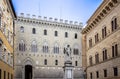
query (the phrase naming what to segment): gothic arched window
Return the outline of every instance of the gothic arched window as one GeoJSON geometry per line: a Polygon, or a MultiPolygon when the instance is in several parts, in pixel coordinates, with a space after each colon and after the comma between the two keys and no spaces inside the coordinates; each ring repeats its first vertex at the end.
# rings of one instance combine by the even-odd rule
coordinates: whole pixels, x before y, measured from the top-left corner
{"type": "Polygon", "coordinates": [[[26,47],[26,46],[23,40],[21,40],[19,44],[19,51],[25,51],[26,47]]]}
{"type": "Polygon", "coordinates": [[[57,54],[59,53],[59,48],[58,44],[55,44],[54,49],[54,53],[58,53],[57,54]]]}
{"type": "Polygon", "coordinates": [[[45,42],[43,46],[43,53],[48,53],[49,52],[49,48],[47,43],[45,42]]]}
{"type": "Polygon", "coordinates": [[[37,52],[37,45],[36,41],[33,41],[31,45],[31,52],[37,52]]]}
{"type": "Polygon", "coordinates": [[[118,18],[114,17],[111,22],[111,26],[112,30],[113,31],[117,29],[117,19],[118,18]]]}
{"type": "Polygon", "coordinates": [[[79,46],[77,45],[75,45],[73,49],[73,54],[75,55],[79,55],[79,46]]]}

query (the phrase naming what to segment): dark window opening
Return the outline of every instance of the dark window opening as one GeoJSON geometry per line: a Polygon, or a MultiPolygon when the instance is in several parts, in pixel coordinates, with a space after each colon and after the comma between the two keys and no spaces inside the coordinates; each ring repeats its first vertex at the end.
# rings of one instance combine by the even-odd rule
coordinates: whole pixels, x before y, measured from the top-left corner
{"type": "Polygon", "coordinates": [[[107,70],[104,70],[104,77],[107,77],[107,70]]]}
{"type": "Polygon", "coordinates": [[[112,31],[113,31],[117,29],[117,18],[115,18],[111,21],[111,25],[112,31]]]}
{"type": "Polygon", "coordinates": [[[92,47],[92,39],[90,39],[89,42],[89,47],[92,47]]]}
{"type": "Polygon", "coordinates": [[[47,30],[44,30],[44,35],[47,35],[47,30]]]}
{"type": "Polygon", "coordinates": [[[0,79],[2,79],[2,70],[0,68],[0,79]]]}
{"type": "Polygon", "coordinates": [[[55,36],[58,36],[58,32],[56,30],[55,32],[55,36]]]}
{"type": "Polygon", "coordinates": [[[107,59],[107,49],[104,49],[103,52],[103,61],[107,59]]]}
{"type": "Polygon", "coordinates": [[[55,65],[58,65],[58,60],[55,60],[55,65]]]}
{"type": "Polygon", "coordinates": [[[96,54],[95,57],[96,64],[99,63],[99,54],[96,54]]]}
{"type": "Polygon", "coordinates": [[[107,35],[106,27],[105,26],[102,30],[102,38],[105,38],[107,35]]]}
{"type": "Polygon", "coordinates": [[[77,34],[75,32],[75,39],[77,39],[77,34]]]}
{"type": "Polygon", "coordinates": [[[75,55],[79,55],[79,49],[75,48],[73,50],[73,54],[75,55]]]}
{"type": "Polygon", "coordinates": [[[114,76],[118,76],[118,68],[116,67],[112,69],[114,69],[114,76]]]}
{"type": "Polygon", "coordinates": [[[96,77],[99,78],[99,73],[100,72],[96,71],[96,77]]]}
{"type": "Polygon", "coordinates": [[[78,66],[78,61],[75,61],[75,66],[78,66]]]}
{"type": "Polygon", "coordinates": [[[6,79],[6,71],[4,71],[4,79],[6,79]]]}
{"type": "Polygon", "coordinates": [[[90,73],[90,79],[94,78],[93,77],[92,73],[90,73]]]}
{"type": "Polygon", "coordinates": [[[44,65],[47,65],[47,59],[44,60],[44,65]]]}
{"type": "Polygon", "coordinates": [[[9,71],[8,73],[8,79],[9,79],[9,71]]]}
{"type": "Polygon", "coordinates": [[[36,34],[36,29],[34,27],[32,30],[33,35],[34,34],[36,34]]]}
{"type": "Polygon", "coordinates": [[[68,34],[69,33],[65,32],[65,36],[67,39],[68,35],[68,34]]]}
{"type": "Polygon", "coordinates": [[[25,32],[24,31],[24,27],[22,25],[20,28],[21,33],[25,32]]]}
{"type": "Polygon", "coordinates": [[[96,44],[99,40],[98,32],[95,36],[95,42],[96,44]]]}

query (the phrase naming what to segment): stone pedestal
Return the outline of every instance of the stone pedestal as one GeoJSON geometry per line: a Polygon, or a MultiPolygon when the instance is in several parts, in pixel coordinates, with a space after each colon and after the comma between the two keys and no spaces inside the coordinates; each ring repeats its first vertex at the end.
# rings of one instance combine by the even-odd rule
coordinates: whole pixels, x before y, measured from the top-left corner
{"type": "Polygon", "coordinates": [[[74,66],[72,66],[72,62],[70,61],[65,61],[63,69],[64,69],[64,78],[62,79],[73,79],[73,70],[74,66]]]}

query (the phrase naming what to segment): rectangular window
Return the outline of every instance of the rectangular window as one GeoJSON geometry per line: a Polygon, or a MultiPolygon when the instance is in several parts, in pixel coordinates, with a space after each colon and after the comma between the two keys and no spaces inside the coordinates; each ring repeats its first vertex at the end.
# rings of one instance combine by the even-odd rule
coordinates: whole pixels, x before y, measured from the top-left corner
{"type": "Polygon", "coordinates": [[[47,65],[47,60],[45,58],[44,62],[44,65],[47,65]]]}
{"type": "Polygon", "coordinates": [[[116,67],[112,69],[114,70],[114,76],[118,76],[118,68],[116,67]]]}
{"type": "Polygon", "coordinates": [[[77,39],[77,33],[75,33],[75,39],[77,39]]]}
{"type": "Polygon", "coordinates": [[[68,34],[69,33],[65,32],[65,36],[67,39],[68,35],[68,34]]]}
{"type": "Polygon", "coordinates": [[[103,52],[103,61],[107,59],[107,49],[104,49],[103,52]]]}
{"type": "Polygon", "coordinates": [[[117,18],[115,18],[111,21],[111,25],[112,31],[113,31],[117,29],[117,18]]]}
{"type": "Polygon", "coordinates": [[[58,65],[58,60],[55,60],[55,65],[58,65]]]}
{"type": "Polygon", "coordinates": [[[114,57],[114,46],[112,46],[112,57],[114,57]]]}
{"type": "Polygon", "coordinates": [[[6,79],[6,71],[4,71],[4,79],[6,79]]]}
{"type": "Polygon", "coordinates": [[[44,35],[47,35],[47,30],[44,30],[44,35]]]}
{"type": "Polygon", "coordinates": [[[24,27],[22,25],[20,28],[21,33],[24,33],[24,27]]]}
{"type": "Polygon", "coordinates": [[[75,55],[79,55],[79,49],[75,48],[73,50],[73,54],[75,55]]]}
{"type": "Polygon", "coordinates": [[[36,34],[36,29],[34,28],[32,28],[32,34],[36,34]]]}
{"type": "Polygon", "coordinates": [[[114,31],[114,23],[115,22],[111,21],[112,31],[114,31]]]}
{"type": "Polygon", "coordinates": [[[96,54],[95,57],[96,64],[99,63],[99,54],[96,54]]]}
{"type": "Polygon", "coordinates": [[[107,36],[106,27],[104,27],[104,36],[106,37],[107,36]]]}
{"type": "Polygon", "coordinates": [[[94,78],[92,77],[92,73],[90,73],[90,79],[94,78]]]}
{"type": "Polygon", "coordinates": [[[9,71],[8,73],[8,79],[9,79],[9,71]]]}
{"type": "Polygon", "coordinates": [[[102,29],[102,38],[104,38],[104,29],[102,29]]]}
{"type": "Polygon", "coordinates": [[[118,56],[118,45],[116,43],[115,48],[115,56],[118,56]]]}
{"type": "Polygon", "coordinates": [[[55,32],[55,36],[58,36],[58,32],[56,30],[55,32]]]}
{"type": "Polygon", "coordinates": [[[0,79],[2,79],[2,70],[0,68],[0,79]]]}
{"type": "Polygon", "coordinates": [[[78,66],[78,61],[75,61],[75,66],[78,66]]]}
{"type": "Polygon", "coordinates": [[[96,71],[96,78],[99,78],[99,73],[100,72],[96,71]]]}
{"type": "Polygon", "coordinates": [[[89,47],[92,47],[92,39],[90,39],[89,42],[89,47]]]}
{"type": "Polygon", "coordinates": [[[118,56],[118,45],[116,44],[112,46],[112,57],[114,57],[118,56]]]}
{"type": "Polygon", "coordinates": [[[105,38],[107,35],[106,28],[105,26],[102,30],[102,38],[105,38]]]}
{"type": "Polygon", "coordinates": [[[114,25],[115,25],[114,29],[117,29],[117,18],[115,18],[114,21],[114,25]]]}
{"type": "Polygon", "coordinates": [[[99,41],[98,32],[95,36],[95,43],[97,43],[99,41]]]}
{"type": "Polygon", "coordinates": [[[107,77],[107,70],[105,68],[104,73],[104,77],[107,77]]]}
{"type": "Polygon", "coordinates": [[[107,58],[107,50],[105,50],[105,61],[107,58]]]}

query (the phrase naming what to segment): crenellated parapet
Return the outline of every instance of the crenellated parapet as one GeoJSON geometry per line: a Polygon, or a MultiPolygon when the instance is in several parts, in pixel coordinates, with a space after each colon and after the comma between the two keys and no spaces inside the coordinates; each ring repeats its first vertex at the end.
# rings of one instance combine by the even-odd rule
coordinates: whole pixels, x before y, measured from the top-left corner
{"type": "Polygon", "coordinates": [[[44,17],[33,15],[28,14],[24,15],[24,13],[22,13],[17,17],[17,21],[20,21],[29,23],[40,24],[44,24],[52,26],[65,27],[71,28],[74,29],[82,29],[83,25],[81,22],[79,24],[76,20],[75,22],[66,20],[60,19],[49,17],[50,18],[44,17]]]}

